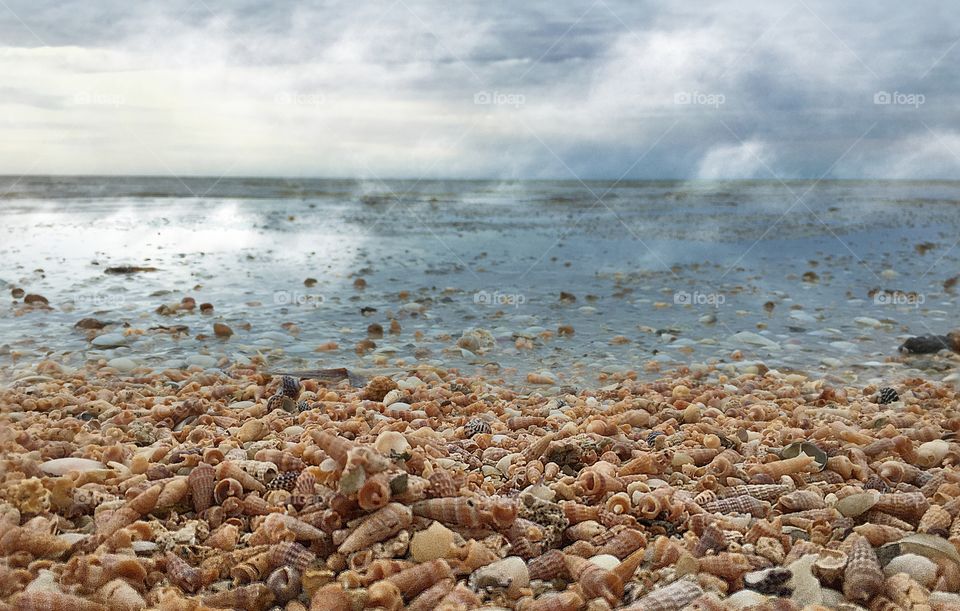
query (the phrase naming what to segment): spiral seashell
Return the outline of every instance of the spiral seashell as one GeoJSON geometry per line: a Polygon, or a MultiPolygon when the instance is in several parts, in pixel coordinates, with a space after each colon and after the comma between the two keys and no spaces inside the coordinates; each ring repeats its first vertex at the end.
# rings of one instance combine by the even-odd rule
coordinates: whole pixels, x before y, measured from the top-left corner
{"type": "Polygon", "coordinates": [[[156,505],[156,509],[167,509],[175,506],[185,499],[189,491],[188,477],[176,477],[165,484],[157,500],[156,505]]]}
{"type": "Polygon", "coordinates": [[[367,589],[367,595],[366,604],[374,608],[383,609],[387,611],[400,611],[404,606],[404,599],[398,587],[394,583],[384,580],[371,584],[367,589]]]}
{"type": "Polygon", "coordinates": [[[451,497],[456,497],[459,493],[459,488],[453,475],[447,471],[443,470],[436,470],[429,476],[428,481],[430,482],[429,495],[434,498],[451,497]]]}
{"type": "Polygon", "coordinates": [[[473,609],[479,607],[482,601],[479,596],[463,584],[458,584],[449,592],[443,597],[438,605],[438,609],[445,611],[456,609],[473,609]]]}
{"type": "Polygon", "coordinates": [[[804,489],[791,492],[780,497],[777,502],[777,506],[785,512],[794,512],[815,509],[821,509],[826,506],[822,496],[813,490],[804,489]]]}
{"type": "Polygon", "coordinates": [[[487,520],[484,509],[484,503],[482,499],[462,497],[454,497],[423,500],[413,504],[412,509],[414,515],[430,518],[447,524],[473,528],[480,528],[486,525],[487,520]]]}
{"type": "Polygon", "coordinates": [[[451,592],[454,587],[455,582],[451,579],[444,579],[423,591],[413,599],[407,607],[407,611],[431,611],[436,608],[445,597],[451,592]]]}
{"type": "Polygon", "coordinates": [[[357,501],[361,508],[368,511],[378,509],[384,506],[390,501],[391,493],[391,489],[389,479],[391,475],[387,473],[381,473],[367,479],[357,492],[357,501]]]}
{"type": "Polygon", "coordinates": [[[252,460],[238,460],[233,463],[245,472],[249,474],[265,485],[269,484],[279,473],[278,467],[272,462],[252,460]]]}
{"type": "Polygon", "coordinates": [[[797,456],[755,466],[748,469],[748,474],[751,475],[763,474],[768,475],[776,480],[785,475],[789,475],[817,470],[817,466],[814,457],[806,454],[799,454],[797,456]]]}
{"type": "Polygon", "coordinates": [[[928,510],[930,505],[928,500],[920,492],[914,493],[894,493],[881,495],[876,504],[874,505],[873,510],[883,512],[907,521],[916,521],[928,510]]]}
{"type": "Polygon", "coordinates": [[[617,493],[608,498],[605,504],[606,510],[615,514],[625,514],[630,512],[632,506],[630,497],[624,492],[622,493],[617,493]]]}
{"type": "Polygon", "coordinates": [[[685,551],[677,542],[665,536],[658,536],[654,541],[651,548],[650,557],[651,567],[656,569],[671,565],[675,563],[685,551]]]}
{"type": "Polygon", "coordinates": [[[267,532],[277,531],[277,532],[286,530],[293,534],[297,540],[308,540],[312,541],[325,539],[326,535],[320,530],[295,517],[279,513],[271,513],[265,519],[261,527],[267,532]]]}
{"type": "Polygon", "coordinates": [[[289,567],[300,573],[304,573],[308,567],[316,562],[316,556],[302,545],[294,542],[282,542],[272,546],[270,551],[271,557],[271,564],[275,567],[289,567]]]}
{"type": "Polygon", "coordinates": [[[577,481],[583,489],[584,495],[590,497],[600,497],[608,493],[613,493],[625,490],[626,486],[620,479],[594,469],[581,471],[577,481]]]}
{"type": "Polygon", "coordinates": [[[701,557],[711,551],[715,552],[719,552],[727,548],[727,543],[722,530],[714,524],[709,524],[704,529],[693,552],[696,557],[701,557]]]}
{"type": "Polygon", "coordinates": [[[226,551],[230,551],[234,549],[239,539],[239,531],[237,525],[228,523],[217,527],[207,538],[203,544],[209,547],[226,551]]]}
{"type": "Polygon", "coordinates": [[[254,460],[257,461],[273,463],[280,472],[291,471],[301,471],[307,467],[306,463],[300,458],[289,452],[275,449],[266,448],[257,451],[254,455],[254,460]]]}
{"type": "Polygon", "coordinates": [[[918,467],[896,460],[889,460],[882,463],[877,470],[877,474],[886,481],[893,483],[906,482],[908,483],[916,481],[919,476],[921,471],[918,467]]]}
{"type": "Polygon", "coordinates": [[[404,570],[385,579],[384,582],[389,582],[395,586],[405,600],[409,600],[431,586],[444,579],[450,579],[454,577],[449,565],[442,559],[435,559],[404,570]]]}
{"type": "Polygon", "coordinates": [[[748,558],[744,554],[738,553],[722,552],[715,555],[704,556],[697,561],[698,570],[712,574],[731,581],[738,579],[755,568],[748,558]]]}
{"type": "Polygon", "coordinates": [[[198,514],[212,506],[214,498],[215,473],[215,469],[207,463],[201,463],[192,469],[187,479],[194,508],[198,514]]]}
{"type": "Polygon", "coordinates": [[[0,539],[0,554],[9,555],[24,551],[34,558],[58,558],[71,547],[70,543],[50,533],[44,532],[23,527],[12,527],[0,539]]]}
{"type": "Polygon", "coordinates": [[[166,571],[169,576],[170,582],[186,592],[191,593],[199,589],[202,581],[201,574],[199,570],[191,566],[181,558],[171,552],[167,552],[165,557],[166,561],[166,571]]]}
{"type": "Polygon", "coordinates": [[[548,551],[537,557],[531,559],[528,563],[529,578],[532,580],[547,580],[557,578],[565,578],[569,576],[564,553],[556,549],[548,551]]]}
{"type": "Polygon", "coordinates": [[[59,592],[38,590],[39,591],[25,591],[18,594],[14,597],[11,608],[16,611],[108,611],[109,607],[80,597],[59,592]]]}
{"type": "Polygon", "coordinates": [[[270,551],[266,551],[249,558],[232,567],[229,572],[234,581],[235,586],[264,580],[269,573],[274,568],[273,555],[270,551]]]}
{"type": "Polygon", "coordinates": [[[244,609],[248,611],[263,611],[271,605],[274,599],[273,594],[265,584],[257,583],[201,596],[201,600],[204,605],[215,607],[239,609],[244,609]]]}
{"type": "Polygon", "coordinates": [[[660,472],[662,467],[658,456],[651,452],[647,452],[620,465],[617,471],[619,477],[642,474],[656,474],[660,472]]]}
{"type": "Polygon", "coordinates": [[[875,547],[900,540],[910,532],[893,526],[872,523],[868,523],[853,527],[855,532],[865,537],[871,545],[875,547]]]}
{"type": "Polygon", "coordinates": [[[310,600],[310,611],[346,611],[353,608],[352,600],[340,583],[330,583],[316,590],[313,594],[310,600]]]}
{"type": "Polygon", "coordinates": [[[235,461],[227,460],[220,463],[215,467],[217,476],[219,480],[229,479],[233,479],[240,483],[245,490],[252,491],[263,492],[267,489],[261,482],[238,466],[235,461]]]}
{"type": "Polygon", "coordinates": [[[335,460],[341,469],[346,466],[349,454],[356,446],[354,443],[346,439],[321,430],[314,430],[310,432],[310,436],[316,445],[320,447],[326,454],[335,460]]]}
{"type": "Polygon", "coordinates": [[[598,554],[612,555],[620,559],[623,559],[635,551],[646,546],[647,540],[646,534],[641,531],[631,528],[624,528],[615,534],[597,550],[598,554]]]}
{"type": "Polygon", "coordinates": [[[739,496],[721,499],[708,504],[704,507],[708,512],[715,513],[746,513],[758,517],[764,517],[769,511],[770,507],[769,503],[760,500],[751,496],[743,495],[739,496]]]}
{"type": "Polygon", "coordinates": [[[843,578],[843,593],[850,600],[865,603],[882,591],[884,580],[882,571],[875,552],[866,538],[858,534],[852,534],[848,539],[851,544],[843,578]]]}
{"type": "Polygon", "coordinates": [[[669,585],[658,588],[652,591],[624,609],[631,611],[679,611],[703,594],[703,589],[695,582],[683,579],[674,582],[669,585]]]}
{"type": "Polygon", "coordinates": [[[403,570],[414,566],[414,562],[406,560],[402,560],[386,558],[378,558],[370,562],[366,569],[366,572],[363,578],[363,584],[368,585],[374,582],[382,580],[403,570]]]}
{"type": "Polygon", "coordinates": [[[870,523],[887,526],[891,526],[906,531],[913,530],[913,526],[911,523],[885,512],[873,509],[863,515],[863,521],[870,523]]]}
{"type": "Polygon", "coordinates": [[[585,601],[576,591],[569,590],[561,593],[546,594],[526,604],[521,607],[522,611],[576,611],[582,607],[585,601]]]}
{"type": "Polygon", "coordinates": [[[96,594],[96,598],[112,610],[125,611],[136,611],[146,608],[146,602],[142,596],[128,583],[122,579],[117,578],[105,584],[99,588],[96,594]]]}
{"type": "Polygon", "coordinates": [[[840,585],[848,560],[847,554],[839,550],[824,549],[818,555],[812,566],[812,573],[824,584],[830,586],[840,585]]]}
{"type": "Polygon", "coordinates": [[[946,537],[949,535],[951,526],[953,522],[953,518],[949,512],[940,505],[931,505],[929,508],[922,516],[917,527],[917,532],[936,535],[946,537]]]}
{"type": "Polygon", "coordinates": [[[390,503],[364,519],[356,529],[343,541],[338,549],[339,553],[348,554],[366,548],[380,541],[390,538],[411,525],[413,513],[410,508],[398,503],[390,503]]]}
{"type": "Polygon", "coordinates": [[[599,507],[594,505],[584,505],[572,501],[568,501],[561,504],[564,514],[569,522],[573,524],[590,520],[596,522],[599,518],[599,507]]]}
{"type": "Polygon", "coordinates": [[[301,471],[282,471],[267,484],[266,488],[269,490],[279,490],[292,491],[294,488],[297,480],[301,473],[301,471]]]}
{"type": "Polygon", "coordinates": [[[284,603],[298,597],[301,591],[301,573],[289,566],[282,566],[273,571],[266,579],[266,584],[273,594],[275,599],[279,603],[284,603]]]}
{"type": "Polygon", "coordinates": [[[232,497],[241,497],[243,494],[243,487],[241,483],[235,479],[231,478],[226,478],[216,482],[213,488],[213,498],[216,503],[222,505],[225,500],[232,497]]]}
{"type": "Polygon", "coordinates": [[[151,513],[156,506],[162,491],[162,486],[154,485],[138,495],[128,502],[126,506],[140,515],[145,516],[151,513]]]}
{"type": "Polygon", "coordinates": [[[928,468],[940,465],[943,461],[950,449],[950,444],[946,441],[940,439],[936,439],[921,444],[916,450],[916,460],[914,464],[923,468],[928,468]]]}
{"type": "Polygon", "coordinates": [[[556,437],[556,433],[548,433],[548,434],[538,438],[521,452],[521,456],[524,461],[528,463],[534,460],[542,458],[556,437]]]}

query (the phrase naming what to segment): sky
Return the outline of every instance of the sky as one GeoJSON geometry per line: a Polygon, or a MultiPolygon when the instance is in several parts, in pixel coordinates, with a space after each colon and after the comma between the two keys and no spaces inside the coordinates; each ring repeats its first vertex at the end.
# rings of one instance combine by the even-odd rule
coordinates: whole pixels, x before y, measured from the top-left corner
{"type": "Polygon", "coordinates": [[[119,174],[392,178],[764,179],[819,178],[960,178],[960,23],[954,1],[741,0],[735,3],[625,0],[452,2],[425,0],[286,2],[170,0],[161,3],[120,0],[0,0],[0,174],[119,174]]]}

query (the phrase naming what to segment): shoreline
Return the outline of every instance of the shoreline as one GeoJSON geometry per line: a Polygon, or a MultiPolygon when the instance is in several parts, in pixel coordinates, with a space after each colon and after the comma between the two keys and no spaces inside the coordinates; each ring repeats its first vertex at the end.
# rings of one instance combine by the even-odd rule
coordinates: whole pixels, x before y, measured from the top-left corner
{"type": "Polygon", "coordinates": [[[282,381],[255,364],[218,373],[198,368],[122,379],[81,370],[68,373],[50,361],[37,364],[36,375],[0,389],[6,473],[0,547],[7,558],[4,598],[14,604],[81,604],[77,597],[114,607],[186,608],[242,606],[267,609],[279,599],[287,610],[373,606],[551,608],[606,607],[731,609],[776,602],[779,608],[894,601],[906,590],[940,609],[959,604],[960,488],[957,389],[917,378],[902,381],[892,394],[875,385],[845,387],[775,370],[732,377],[718,372],[676,373],[655,381],[608,380],[594,388],[524,391],[426,366],[385,377],[282,381]],[[909,575],[883,573],[891,565],[909,575]]]}

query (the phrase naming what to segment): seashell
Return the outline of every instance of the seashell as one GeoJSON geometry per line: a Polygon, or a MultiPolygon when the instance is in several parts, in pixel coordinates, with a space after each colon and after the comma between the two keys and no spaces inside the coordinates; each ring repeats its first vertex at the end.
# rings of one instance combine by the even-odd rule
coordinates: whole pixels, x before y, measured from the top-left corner
{"type": "Polygon", "coordinates": [[[54,476],[64,476],[71,472],[86,473],[93,471],[108,469],[106,465],[99,461],[81,458],[76,458],[71,457],[48,460],[39,465],[40,470],[49,475],[54,476]]]}
{"type": "Polygon", "coordinates": [[[227,478],[217,481],[213,488],[213,498],[216,503],[222,505],[225,500],[232,497],[241,498],[243,494],[243,485],[235,479],[231,478],[227,478]]]}
{"type": "Polygon", "coordinates": [[[487,522],[483,508],[483,500],[464,497],[448,498],[430,499],[414,503],[411,509],[414,515],[430,518],[448,524],[473,528],[482,528],[487,522]]]}
{"type": "Polygon", "coordinates": [[[904,554],[895,557],[888,563],[883,568],[884,575],[888,578],[899,573],[906,573],[912,579],[924,587],[931,588],[935,585],[939,570],[937,564],[926,557],[914,554],[904,554]]]}
{"type": "Polygon", "coordinates": [[[879,500],[880,496],[879,492],[873,490],[870,490],[859,493],[852,494],[841,499],[835,504],[835,508],[845,517],[857,517],[874,507],[879,500]]]}
{"type": "Polygon", "coordinates": [[[390,503],[366,518],[360,524],[339,546],[338,551],[344,554],[351,553],[366,548],[380,541],[390,538],[411,525],[413,515],[409,507],[396,503],[390,503]]]}
{"type": "Polygon", "coordinates": [[[596,551],[600,554],[609,554],[621,559],[626,557],[635,551],[646,546],[647,542],[647,537],[642,531],[630,528],[625,528],[617,533],[596,551]]]}
{"type": "Polygon", "coordinates": [[[812,567],[812,572],[824,585],[831,586],[835,586],[840,585],[848,560],[847,554],[839,550],[824,549],[820,551],[812,567]]]}
{"type": "Polygon", "coordinates": [[[445,497],[456,497],[459,493],[459,488],[453,475],[444,470],[437,470],[432,473],[428,479],[430,483],[430,496],[438,498],[445,497]]]}
{"type": "Polygon", "coordinates": [[[668,585],[655,589],[629,606],[624,608],[633,611],[679,611],[703,594],[703,589],[695,582],[687,580],[679,580],[668,585]]]}
{"type": "Polygon", "coordinates": [[[573,579],[575,579],[583,592],[589,599],[602,598],[612,605],[618,603],[623,593],[623,582],[613,573],[584,558],[570,555],[565,555],[565,560],[567,571],[573,579]]]}
{"type": "Polygon", "coordinates": [[[113,610],[124,611],[136,611],[146,608],[146,602],[142,596],[128,583],[122,579],[115,579],[105,584],[99,588],[96,594],[96,598],[109,608],[113,610]]]}
{"type": "Polygon", "coordinates": [[[187,495],[189,491],[188,477],[176,477],[164,485],[156,504],[156,509],[166,509],[171,508],[179,504],[187,495]]]}
{"type": "Polygon", "coordinates": [[[200,587],[202,580],[200,571],[190,565],[178,556],[168,551],[165,557],[166,561],[166,570],[171,583],[186,592],[191,593],[196,591],[200,587]]]}
{"type": "Polygon", "coordinates": [[[425,530],[415,533],[410,540],[410,554],[414,561],[420,563],[435,559],[447,557],[454,542],[454,533],[440,523],[435,521],[425,530]]]}
{"type": "Polygon", "coordinates": [[[158,485],[154,485],[139,494],[129,501],[126,506],[130,509],[136,512],[141,516],[145,516],[151,513],[156,506],[162,491],[162,486],[158,485]]]}
{"type": "Polygon", "coordinates": [[[255,477],[247,472],[234,461],[228,460],[220,463],[215,467],[217,476],[219,480],[229,479],[233,479],[239,482],[245,490],[263,492],[266,490],[265,486],[255,477]]]}
{"type": "Polygon", "coordinates": [[[25,591],[18,594],[13,598],[11,608],[16,611],[108,611],[109,607],[80,597],[53,591],[25,591]]]}
{"type": "MultiPolygon", "coordinates": [[[[242,443],[248,443],[261,440],[269,434],[270,429],[264,421],[257,419],[245,421],[234,434],[235,438],[242,443]]],[[[269,410],[275,406],[270,405],[269,410]]]]}
{"type": "Polygon", "coordinates": [[[920,473],[920,469],[913,465],[907,464],[897,460],[888,460],[881,464],[877,471],[878,475],[883,479],[893,483],[906,482],[914,482],[920,473]]]}
{"type": "Polygon", "coordinates": [[[569,501],[561,504],[564,514],[569,522],[573,524],[590,520],[595,521],[599,520],[599,507],[594,505],[585,505],[569,501]]]}
{"type": "Polygon", "coordinates": [[[390,500],[391,494],[391,490],[389,478],[393,476],[387,473],[381,473],[367,479],[357,492],[357,501],[361,508],[368,511],[378,509],[386,505],[390,500]]]}
{"type": "Polygon", "coordinates": [[[693,553],[696,557],[701,557],[711,551],[715,552],[719,552],[727,548],[727,543],[722,530],[714,524],[710,524],[705,527],[702,534],[699,539],[693,553]]]}
{"type": "Polygon", "coordinates": [[[272,546],[270,551],[271,557],[271,565],[275,567],[289,567],[302,574],[306,572],[307,568],[316,562],[316,555],[303,546],[294,542],[282,542],[272,546]]]}
{"type": "Polygon", "coordinates": [[[457,584],[438,604],[438,609],[444,611],[464,609],[473,609],[479,607],[481,603],[481,599],[472,591],[462,584],[457,584]]]}
{"type": "Polygon", "coordinates": [[[237,525],[228,523],[220,526],[208,536],[204,543],[208,547],[219,549],[223,551],[230,551],[234,549],[239,537],[239,531],[237,525]]]}
{"type": "Polygon", "coordinates": [[[565,578],[569,576],[564,553],[556,549],[552,549],[537,557],[532,559],[528,562],[529,578],[532,580],[548,580],[556,578],[565,578]]]}
{"type": "Polygon", "coordinates": [[[279,603],[284,603],[298,597],[301,591],[301,573],[289,566],[281,566],[272,572],[266,579],[266,584],[273,594],[275,600],[279,603]]]}
{"type": "Polygon", "coordinates": [[[707,504],[704,508],[709,512],[714,513],[747,513],[756,517],[762,517],[768,514],[770,507],[769,503],[762,501],[751,496],[744,495],[734,497],[721,499],[707,504]]]}
{"type": "Polygon", "coordinates": [[[705,556],[697,560],[698,571],[710,573],[731,581],[741,578],[746,573],[754,569],[754,567],[748,558],[742,553],[721,552],[720,554],[705,556]]]}
{"type": "Polygon", "coordinates": [[[867,538],[871,545],[876,547],[884,544],[899,540],[909,533],[907,531],[893,526],[878,524],[868,523],[853,527],[855,532],[867,538]]]}
{"type": "Polygon", "coordinates": [[[234,585],[240,585],[264,580],[274,567],[272,551],[265,551],[246,559],[238,564],[230,568],[229,573],[234,581],[234,585]]]}
{"type": "Polygon", "coordinates": [[[729,498],[739,496],[750,496],[763,501],[775,501],[783,495],[787,494],[793,491],[794,487],[790,485],[778,484],[746,484],[748,485],[729,486],[716,495],[721,499],[729,498]]]}
{"type": "Polygon", "coordinates": [[[590,497],[599,497],[609,493],[613,493],[623,491],[626,487],[622,480],[618,478],[599,471],[594,469],[582,471],[577,479],[577,483],[582,487],[584,495],[590,497]]]}
{"type": "Polygon", "coordinates": [[[853,534],[847,539],[851,544],[843,578],[843,592],[847,599],[865,603],[882,591],[884,580],[882,571],[875,552],[866,538],[858,534],[853,534]]]}
{"type": "Polygon", "coordinates": [[[782,459],[791,459],[801,455],[805,455],[813,457],[821,472],[826,467],[828,458],[825,452],[813,443],[805,442],[796,442],[784,447],[780,454],[782,459]]]}
{"type": "Polygon", "coordinates": [[[887,578],[885,584],[885,593],[896,608],[905,609],[931,608],[927,603],[930,597],[930,591],[905,573],[898,573],[887,578]]]}
{"type": "Polygon", "coordinates": [[[585,601],[577,592],[570,590],[560,593],[544,595],[520,607],[524,611],[576,611],[581,608],[585,601]]]}
{"type": "Polygon", "coordinates": [[[266,488],[269,490],[279,490],[290,491],[294,490],[297,480],[302,472],[300,471],[282,471],[267,484],[266,488]]]}
{"type": "Polygon", "coordinates": [[[260,482],[264,484],[269,484],[279,473],[278,466],[271,462],[252,460],[240,460],[232,462],[238,467],[255,478],[260,482]]]}
{"type": "Polygon", "coordinates": [[[326,535],[320,530],[295,517],[279,513],[271,513],[265,519],[261,527],[268,532],[288,531],[293,534],[296,540],[308,540],[312,541],[325,539],[326,535]]]}
{"type": "Polygon", "coordinates": [[[214,498],[215,469],[206,463],[200,463],[191,470],[187,480],[189,487],[194,509],[199,514],[212,506],[214,498]]]}
{"type": "Polygon", "coordinates": [[[445,579],[428,588],[414,598],[407,607],[407,611],[431,611],[436,608],[440,603],[451,591],[454,587],[455,582],[450,579],[445,579]]]}
{"type": "Polygon", "coordinates": [[[922,493],[917,492],[915,493],[894,493],[881,495],[873,509],[877,511],[883,512],[910,522],[918,520],[928,509],[930,505],[928,500],[924,497],[922,493]]]}
{"type": "Polygon", "coordinates": [[[414,565],[412,561],[382,558],[372,560],[367,567],[366,572],[363,578],[363,582],[368,585],[374,582],[379,581],[399,572],[414,565]]]}
{"type": "Polygon", "coordinates": [[[256,452],[253,459],[257,461],[273,463],[279,472],[296,471],[301,471],[307,467],[306,463],[300,458],[288,452],[280,450],[265,448],[256,452]]]}
{"type": "Polygon", "coordinates": [[[477,569],[470,577],[470,588],[476,590],[503,589],[508,596],[513,598],[518,597],[523,589],[529,587],[529,573],[527,565],[523,559],[516,556],[511,556],[477,569]]]}
{"type": "Polygon", "coordinates": [[[404,570],[383,580],[392,584],[397,588],[404,599],[409,600],[429,587],[444,579],[453,579],[453,574],[449,566],[443,559],[436,559],[404,570]]]}
{"type": "Polygon", "coordinates": [[[917,529],[917,533],[936,535],[946,538],[949,534],[950,528],[953,522],[953,518],[949,512],[940,505],[931,505],[920,519],[917,529]]]}
{"type": "Polygon", "coordinates": [[[385,456],[392,458],[399,459],[407,455],[411,448],[410,444],[402,433],[395,431],[383,431],[378,436],[374,443],[374,447],[376,451],[385,456]]]}
{"type": "Polygon", "coordinates": [[[923,468],[928,468],[940,465],[943,461],[949,451],[949,443],[941,439],[937,439],[920,444],[916,451],[916,460],[914,464],[923,468]]]}
{"type": "Polygon", "coordinates": [[[239,609],[244,609],[248,611],[263,611],[270,607],[274,599],[273,594],[265,584],[257,583],[204,595],[200,599],[205,606],[239,609]]]}
{"type": "Polygon", "coordinates": [[[345,467],[348,459],[349,453],[356,447],[354,443],[342,437],[336,436],[326,431],[316,430],[310,431],[310,436],[316,445],[320,447],[326,454],[335,460],[341,469],[345,467]]]}
{"type": "Polygon", "coordinates": [[[353,607],[352,600],[340,583],[330,583],[316,590],[311,597],[310,607],[310,611],[350,611],[353,607]]]}
{"type": "Polygon", "coordinates": [[[826,506],[822,496],[813,490],[804,489],[795,491],[781,496],[777,502],[777,506],[785,512],[794,512],[812,509],[821,509],[826,506]]]}
{"type": "Polygon", "coordinates": [[[752,476],[760,474],[768,475],[775,480],[785,475],[790,475],[800,473],[809,472],[815,469],[818,464],[813,456],[803,453],[801,453],[796,456],[791,458],[785,458],[781,460],[754,466],[747,470],[748,474],[752,476]]]}
{"type": "Polygon", "coordinates": [[[72,546],[69,542],[50,533],[23,527],[13,527],[6,531],[0,539],[0,554],[9,556],[18,552],[25,552],[34,558],[58,558],[72,546]]]}
{"type": "Polygon", "coordinates": [[[397,586],[389,581],[383,580],[370,585],[367,592],[366,604],[374,608],[383,609],[390,611],[400,611],[404,606],[403,596],[397,586]]]}

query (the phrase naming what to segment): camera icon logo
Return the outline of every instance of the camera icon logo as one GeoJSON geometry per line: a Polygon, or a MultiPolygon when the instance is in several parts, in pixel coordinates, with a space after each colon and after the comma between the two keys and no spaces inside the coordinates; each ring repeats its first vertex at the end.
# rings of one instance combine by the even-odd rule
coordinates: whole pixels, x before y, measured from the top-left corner
{"type": "Polygon", "coordinates": [[[874,94],[874,104],[881,105],[887,105],[891,104],[892,98],[891,94],[886,91],[879,91],[874,94]]]}

